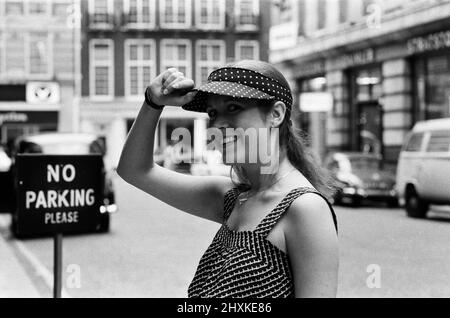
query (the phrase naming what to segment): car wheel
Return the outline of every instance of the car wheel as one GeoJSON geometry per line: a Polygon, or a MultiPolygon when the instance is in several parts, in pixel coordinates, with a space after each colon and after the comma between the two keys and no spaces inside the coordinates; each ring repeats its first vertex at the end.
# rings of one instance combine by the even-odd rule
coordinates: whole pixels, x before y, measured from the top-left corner
{"type": "Polygon", "coordinates": [[[102,233],[104,233],[109,232],[110,224],[110,218],[108,217],[103,217],[99,226],[97,229],[97,232],[102,233]]]}
{"type": "Polygon", "coordinates": [[[392,198],[388,200],[387,203],[387,204],[389,208],[393,208],[398,207],[398,200],[396,198],[392,198]]]}
{"type": "Polygon", "coordinates": [[[408,216],[414,218],[425,218],[429,207],[428,203],[421,199],[419,197],[417,193],[414,188],[410,188],[406,190],[405,201],[405,205],[406,211],[408,216]]]}

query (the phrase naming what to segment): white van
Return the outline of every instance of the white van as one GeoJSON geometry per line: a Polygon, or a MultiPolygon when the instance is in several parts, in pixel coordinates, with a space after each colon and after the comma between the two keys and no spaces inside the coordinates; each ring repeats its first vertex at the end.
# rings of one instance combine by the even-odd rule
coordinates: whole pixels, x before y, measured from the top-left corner
{"type": "Polygon", "coordinates": [[[450,205],[450,118],[445,118],[418,122],[413,128],[406,138],[400,154],[397,168],[396,187],[400,204],[405,206],[408,216],[419,218],[425,218],[428,210],[429,204],[435,204],[450,205]]]}

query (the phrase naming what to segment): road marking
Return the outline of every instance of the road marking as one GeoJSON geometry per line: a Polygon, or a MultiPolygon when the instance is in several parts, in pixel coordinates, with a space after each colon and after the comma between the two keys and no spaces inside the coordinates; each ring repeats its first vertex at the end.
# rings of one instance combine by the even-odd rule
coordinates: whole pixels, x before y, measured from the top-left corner
{"type": "MultiPolygon", "coordinates": [[[[41,277],[49,288],[51,290],[53,290],[53,275],[37,257],[21,242],[14,240],[13,243],[21,253],[33,267],[37,275],[41,277]]],[[[61,294],[62,298],[71,298],[70,294],[66,291],[64,287],[62,287],[61,294]]]]}
{"type": "MultiPolygon", "coordinates": [[[[11,240],[11,242],[15,247],[34,269],[37,275],[41,277],[50,290],[53,290],[53,275],[37,257],[21,242],[17,240],[11,240]]],[[[0,227],[5,228],[9,227],[9,218],[1,214],[0,219],[0,227]]],[[[61,295],[64,298],[72,298],[68,292],[62,286],[61,295]]]]}

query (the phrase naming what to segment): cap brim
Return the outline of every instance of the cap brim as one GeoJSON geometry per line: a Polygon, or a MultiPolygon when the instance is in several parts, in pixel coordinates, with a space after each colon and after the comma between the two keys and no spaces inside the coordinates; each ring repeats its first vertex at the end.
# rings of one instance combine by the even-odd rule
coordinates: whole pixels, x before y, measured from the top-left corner
{"type": "Polygon", "coordinates": [[[229,96],[235,98],[241,98],[258,99],[267,100],[274,99],[274,97],[259,90],[245,85],[234,82],[220,81],[213,81],[204,84],[194,90],[198,91],[198,92],[192,101],[182,106],[183,109],[190,111],[202,112],[206,112],[208,95],[212,94],[224,96],[229,96]]]}

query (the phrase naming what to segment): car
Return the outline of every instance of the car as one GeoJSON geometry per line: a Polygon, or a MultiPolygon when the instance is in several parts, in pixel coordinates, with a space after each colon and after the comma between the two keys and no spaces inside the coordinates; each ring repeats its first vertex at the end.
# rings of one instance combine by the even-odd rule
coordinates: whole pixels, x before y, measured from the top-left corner
{"type": "Polygon", "coordinates": [[[381,156],[372,153],[352,152],[336,152],[327,156],[324,161],[324,165],[330,172],[336,181],[337,190],[334,199],[334,203],[349,203],[356,206],[360,205],[365,200],[382,201],[391,207],[397,206],[398,201],[395,189],[395,179],[392,173],[382,168],[383,165],[381,156]]]}
{"type": "Polygon", "coordinates": [[[407,136],[400,152],[396,175],[396,189],[398,193],[400,205],[405,207],[407,215],[414,218],[425,218],[429,209],[430,204],[441,205],[450,205],[450,118],[444,118],[425,121],[417,122],[407,136]]]}
{"type": "Polygon", "coordinates": [[[14,195],[11,189],[12,185],[11,180],[11,167],[12,159],[7,155],[6,147],[0,145],[0,193],[2,194],[0,198],[0,212],[7,212],[11,211],[11,202],[10,198],[14,195]]]}
{"type": "MultiPolygon", "coordinates": [[[[34,154],[67,155],[100,154],[104,157],[106,152],[104,140],[102,137],[95,134],[81,133],[39,133],[39,134],[19,136],[12,144],[9,150],[11,154],[11,181],[13,192],[16,192],[15,163],[16,156],[20,154],[34,154]]],[[[110,213],[117,212],[117,206],[115,202],[115,193],[112,181],[112,172],[105,169],[103,164],[103,169],[102,173],[104,177],[103,188],[103,203],[100,207],[101,222],[97,228],[97,232],[108,232],[110,228],[110,213]]],[[[11,226],[13,234],[17,236],[15,211],[17,204],[15,200],[16,195],[14,193],[10,198],[14,198],[11,203],[13,216],[11,226]]]]}

